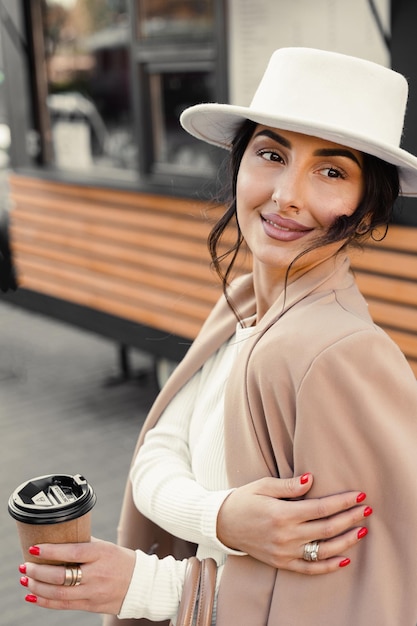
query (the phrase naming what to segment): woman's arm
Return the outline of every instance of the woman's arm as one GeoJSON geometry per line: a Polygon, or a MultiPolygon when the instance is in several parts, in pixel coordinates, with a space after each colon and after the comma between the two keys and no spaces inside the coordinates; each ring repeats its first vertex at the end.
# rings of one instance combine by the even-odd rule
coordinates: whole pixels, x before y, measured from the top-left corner
{"type": "Polygon", "coordinates": [[[349,554],[352,564],[343,571],[342,580],[339,576],[292,579],[285,571],[280,571],[276,599],[281,606],[283,623],[295,616],[289,599],[295,596],[317,598],[316,602],[309,604],[309,624],[337,623],[341,626],[360,625],[370,622],[383,626],[398,624],[413,626],[417,621],[417,551],[411,548],[417,523],[417,475],[416,470],[417,422],[417,382],[404,357],[399,350],[380,330],[358,333],[335,344],[316,359],[300,386],[297,404],[297,434],[294,447],[295,472],[305,463],[314,474],[314,485],[307,497],[320,497],[330,492],[337,493],[359,484],[366,493],[374,511],[369,524],[369,533],[359,550],[349,554]]]}
{"type": "MultiPolygon", "coordinates": [[[[227,487],[225,468],[214,467],[212,471],[220,474],[214,482],[224,485],[224,489],[210,490],[203,487],[196,479],[193,469],[189,442],[191,414],[200,388],[200,374],[198,374],[176,396],[156,426],[149,432],[133,466],[131,474],[135,503],[141,512],[174,535],[224,553],[245,552],[275,567],[320,573],[336,570],[341,562],[346,563],[346,550],[359,541],[364,535],[365,512],[370,511],[357,491],[310,502],[290,502],[305,495],[312,486],[312,476],[296,477],[292,480],[266,479],[231,492],[227,487]],[[330,538],[320,555],[322,562],[318,568],[302,559],[304,544],[323,534],[330,538]]],[[[214,445],[209,439],[203,448],[212,447],[214,456],[224,444],[223,440],[214,445]]]]}
{"type": "Polygon", "coordinates": [[[44,608],[64,610],[78,610],[116,615],[122,618],[145,618],[155,621],[174,618],[177,612],[182,590],[186,565],[186,561],[176,561],[172,556],[160,560],[154,555],[148,555],[140,551],[135,552],[108,542],[94,540],[90,543],[80,544],[45,544],[37,546],[40,558],[71,563],[81,563],[82,578],[79,586],[63,586],[65,575],[65,566],[37,564],[32,562],[25,563],[20,569],[25,575],[21,577],[21,584],[29,590],[26,600],[44,608]],[[132,577],[135,582],[134,588],[130,589],[132,577]]]}
{"type": "MultiPolygon", "coordinates": [[[[192,466],[192,455],[189,442],[192,413],[200,387],[201,371],[186,384],[174,398],[154,428],[149,431],[132,467],[130,475],[135,505],[144,515],[175,536],[197,544],[203,543],[207,546],[219,550],[225,549],[216,537],[216,523],[218,510],[230,491],[227,487],[225,476],[219,478],[216,484],[223,485],[223,489],[209,490],[197,481],[192,466]]],[[[221,474],[220,468],[214,467],[212,471],[221,474]]],[[[212,441],[207,444],[215,447],[212,441]]]]}

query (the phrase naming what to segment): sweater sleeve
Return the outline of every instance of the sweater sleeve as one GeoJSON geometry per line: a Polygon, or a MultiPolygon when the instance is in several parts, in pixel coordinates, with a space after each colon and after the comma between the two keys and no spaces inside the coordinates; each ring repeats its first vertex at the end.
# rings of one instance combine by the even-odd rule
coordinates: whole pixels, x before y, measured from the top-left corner
{"type": "Polygon", "coordinates": [[[170,556],[160,560],[156,555],[149,555],[139,550],[136,553],[136,562],[131,582],[118,616],[119,620],[131,618],[135,619],[146,618],[152,621],[159,621],[169,619],[174,619],[178,609],[182,591],[186,567],[186,560],[180,561],[170,556]]]}
{"type": "Polygon", "coordinates": [[[193,473],[189,441],[190,422],[194,403],[199,390],[201,372],[198,372],[181,390],[174,398],[154,428],[148,433],[133,465],[131,475],[135,505],[144,515],[175,536],[211,549],[220,550],[224,553],[237,554],[221,544],[216,535],[216,527],[218,511],[231,490],[209,491],[197,482],[193,473]]]}

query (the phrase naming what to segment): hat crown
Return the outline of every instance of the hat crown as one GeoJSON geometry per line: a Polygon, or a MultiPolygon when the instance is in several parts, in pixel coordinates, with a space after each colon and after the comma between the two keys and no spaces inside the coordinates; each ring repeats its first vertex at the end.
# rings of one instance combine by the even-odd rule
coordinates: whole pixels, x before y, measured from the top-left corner
{"type": "Polygon", "coordinates": [[[400,74],[370,61],[341,54],[303,48],[284,48],[276,51],[272,56],[250,106],[251,110],[264,113],[268,117],[278,116],[292,121],[285,127],[297,130],[298,123],[319,129],[325,127],[329,133],[333,128],[334,140],[364,136],[380,145],[400,146],[404,117],[408,94],[407,80],[400,74]]]}

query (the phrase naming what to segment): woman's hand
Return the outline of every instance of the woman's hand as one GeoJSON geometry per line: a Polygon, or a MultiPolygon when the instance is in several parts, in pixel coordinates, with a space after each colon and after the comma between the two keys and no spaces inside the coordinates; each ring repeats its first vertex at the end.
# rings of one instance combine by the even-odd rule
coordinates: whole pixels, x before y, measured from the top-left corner
{"type": "Polygon", "coordinates": [[[22,573],[21,584],[26,587],[30,593],[26,596],[26,600],[45,608],[65,610],[79,610],[99,613],[118,614],[129,586],[135,564],[135,552],[110,543],[93,539],[91,543],[71,544],[42,544],[30,550],[32,554],[38,552],[43,559],[80,564],[82,574],[81,583],[77,586],[63,586],[66,566],[39,564],[28,562],[19,568],[22,573]]]}
{"type": "Polygon", "coordinates": [[[367,498],[363,492],[347,492],[317,499],[295,500],[308,492],[314,479],[310,473],[305,475],[288,479],[265,478],[236,489],[227,498],[220,509],[217,521],[217,536],[222,543],[230,548],[244,552],[261,561],[280,569],[284,569],[307,574],[321,574],[331,572],[350,563],[350,559],[346,557],[346,551],[360,541],[367,533],[367,528],[363,526],[364,521],[372,512],[371,507],[360,504],[367,498]],[[319,541],[318,561],[309,562],[303,559],[305,543],[319,541]]]}

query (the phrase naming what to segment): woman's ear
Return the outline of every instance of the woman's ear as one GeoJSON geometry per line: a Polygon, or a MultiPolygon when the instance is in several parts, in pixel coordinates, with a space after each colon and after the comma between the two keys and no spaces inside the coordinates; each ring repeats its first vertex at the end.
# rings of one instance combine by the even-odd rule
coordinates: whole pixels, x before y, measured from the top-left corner
{"type": "Polygon", "coordinates": [[[371,221],[369,216],[365,216],[357,226],[355,231],[356,235],[362,236],[368,233],[371,229],[371,221]]]}

